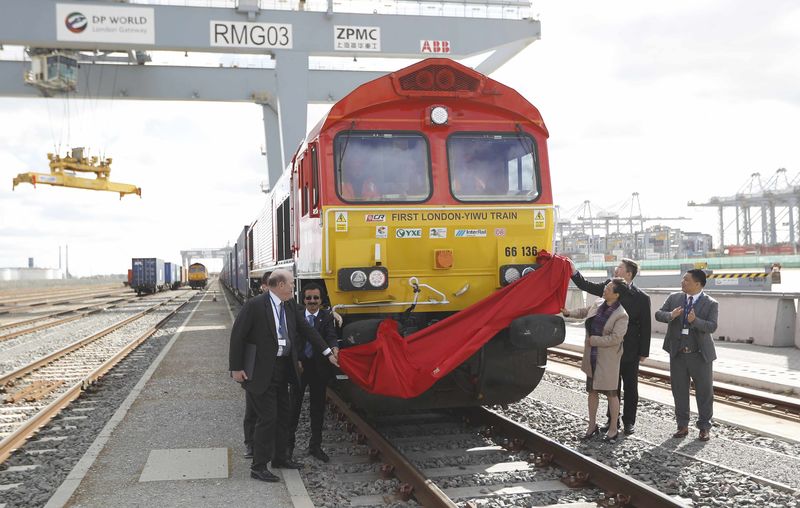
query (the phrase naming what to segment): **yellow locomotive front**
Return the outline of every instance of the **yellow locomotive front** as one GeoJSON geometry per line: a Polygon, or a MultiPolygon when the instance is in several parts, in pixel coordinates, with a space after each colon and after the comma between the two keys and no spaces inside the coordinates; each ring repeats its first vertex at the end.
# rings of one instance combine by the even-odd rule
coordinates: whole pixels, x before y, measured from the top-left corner
{"type": "Polygon", "coordinates": [[[324,263],[335,276],[326,285],[332,303],[342,315],[352,318],[365,314],[397,314],[416,303],[415,314],[436,313],[432,318],[462,310],[535,268],[536,256],[541,249],[550,250],[552,245],[552,208],[508,205],[462,206],[394,206],[379,207],[331,207],[325,211],[324,263]]]}
{"type": "MultiPolygon", "coordinates": [[[[381,319],[395,317],[404,336],[416,332],[478,303],[536,268],[537,254],[553,247],[554,218],[546,142],[548,134],[537,109],[515,91],[449,59],[429,59],[367,84],[338,102],[312,132],[295,157],[292,173],[295,209],[294,262],[301,289],[308,282],[322,283],[331,305],[344,320],[342,339],[345,346],[374,341],[381,319]]],[[[543,377],[547,347],[564,338],[564,321],[544,314],[532,317],[525,333],[515,337],[507,327],[421,396],[406,400],[370,394],[351,383],[340,383],[336,388],[361,407],[391,409],[509,403],[526,396],[543,377]]]]}

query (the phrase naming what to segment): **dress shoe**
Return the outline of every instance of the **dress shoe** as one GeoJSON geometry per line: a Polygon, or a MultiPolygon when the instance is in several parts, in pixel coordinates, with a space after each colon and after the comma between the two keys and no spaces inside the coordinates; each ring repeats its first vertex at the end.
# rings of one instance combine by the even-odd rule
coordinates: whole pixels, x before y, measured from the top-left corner
{"type": "Polygon", "coordinates": [[[581,441],[586,441],[599,434],[600,433],[600,429],[596,424],[594,428],[591,432],[589,432],[582,436],[580,438],[581,441]]]}
{"type": "Polygon", "coordinates": [[[311,448],[308,453],[312,456],[325,463],[329,462],[330,458],[321,448],[317,447],[318,448],[311,448]]]}
{"type": "Polygon", "coordinates": [[[295,462],[290,459],[286,459],[288,460],[283,460],[279,461],[273,460],[271,464],[273,468],[290,469],[302,469],[303,465],[299,463],[295,462]]]}
{"type": "Polygon", "coordinates": [[[252,459],[254,455],[254,452],[252,444],[246,444],[246,449],[244,454],[244,458],[248,459],[252,459]]]}
{"type": "Polygon", "coordinates": [[[630,435],[635,433],[635,428],[633,424],[626,424],[624,425],[624,429],[623,431],[625,435],[630,435]]]}
{"type": "Polygon", "coordinates": [[[617,440],[619,435],[619,431],[612,436],[610,436],[607,434],[603,436],[602,441],[608,443],[616,443],[617,440]]]}
{"type": "Polygon", "coordinates": [[[681,427],[671,436],[674,438],[683,438],[687,436],[689,431],[688,427],[681,427]]]}
{"type": "Polygon", "coordinates": [[[268,482],[276,482],[280,481],[279,477],[274,474],[265,468],[266,469],[251,469],[251,477],[258,480],[268,482]]]}
{"type": "Polygon", "coordinates": [[[699,435],[698,440],[703,441],[709,441],[710,439],[710,430],[708,429],[701,429],[699,435]]]}

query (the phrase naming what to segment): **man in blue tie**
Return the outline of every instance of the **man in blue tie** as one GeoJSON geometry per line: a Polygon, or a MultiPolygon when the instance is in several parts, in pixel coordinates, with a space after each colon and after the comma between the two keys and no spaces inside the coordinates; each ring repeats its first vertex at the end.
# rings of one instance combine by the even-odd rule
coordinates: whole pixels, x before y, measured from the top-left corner
{"type": "Polygon", "coordinates": [[[229,356],[229,366],[233,379],[243,385],[250,405],[257,415],[253,438],[253,461],[251,467],[251,477],[261,481],[274,482],[280,479],[266,467],[270,461],[273,468],[301,468],[301,464],[294,462],[288,452],[288,444],[291,404],[288,385],[300,382],[296,366],[299,351],[304,351],[307,340],[311,342],[315,350],[327,357],[330,363],[338,365],[336,356],[319,334],[304,318],[303,309],[298,307],[294,300],[294,278],[292,273],[283,269],[276,269],[267,278],[267,292],[245,302],[234,323],[231,332],[229,356]]]}
{"type": "Polygon", "coordinates": [[[707,276],[701,269],[692,269],[684,274],[681,284],[682,291],[670,295],[655,316],[658,321],[668,323],[663,349],[670,354],[670,375],[678,429],[673,435],[674,439],[687,437],[690,413],[689,395],[690,379],[694,381],[695,385],[698,414],[697,426],[700,430],[698,440],[705,441],[710,440],[711,419],[713,415],[713,372],[712,363],[716,358],[712,334],[717,329],[718,309],[718,302],[703,292],[707,276]]]}
{"type": "MultiPolygon", "coordinates": [[[[293,451],[295,444],[295,436],[299,421],[304,396],[307,386],[310,392],[310,422],[311,434],[309,442],[308,453],[312,456],[324,462],[328,462],[329,458],[321,446],[325,406],[325,395],[326,387],[333,373],[329,362],[321,354],[315,353],[308,343],[304,350],[299,356],[299,368],[301,372],[300,385],[291,385],[292,402],[293,406],[289,439],[289,448],[293,451]]],[[[303,286],[303,299],[305,306],[305,318],[310,326],[314,327],[334,353],[338,355],[338,340],[333,317],[329,311],[321,308],[322,300],[322,288],[314,282],[303,286]]]]}

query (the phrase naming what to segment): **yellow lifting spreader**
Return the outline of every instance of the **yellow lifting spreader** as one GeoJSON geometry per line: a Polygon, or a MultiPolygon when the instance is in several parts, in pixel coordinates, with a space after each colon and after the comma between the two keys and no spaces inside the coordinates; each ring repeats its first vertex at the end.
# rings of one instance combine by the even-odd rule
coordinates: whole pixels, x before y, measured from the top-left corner
{"type": "Polygon", "coordinates": [[[121,198],[127,194],[135,194],[141,196],[141,188],[128,184],[112,182],[108,180],[110,173],[111,158],[100,160],[96,157],[86,158],[83,154],[83,148],[73,148],[70,156],[61,157],[48,152],[50,174],[29,172],[20,174],[13,179],[13,185],[12,189],[21,183],[30,183],[35,186],[39,184],[103,191],[118,192],[121,198]],[[96,179],[75,176],[77,172],[90,173],[95,173],[96,179]]]}

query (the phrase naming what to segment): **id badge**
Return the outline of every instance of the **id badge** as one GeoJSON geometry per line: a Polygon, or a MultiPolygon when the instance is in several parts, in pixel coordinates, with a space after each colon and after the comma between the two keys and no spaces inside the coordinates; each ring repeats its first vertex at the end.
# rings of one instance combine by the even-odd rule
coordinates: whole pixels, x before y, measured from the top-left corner
{"type": "Polygon", "coordinates": [[[286,339],[282,338],[278,338],[278,345],[282,347],[285,347],[287,342],[286,343],[286,339]]]}
{"type": "Polygon", "coordinates": [[[689,329],[687,328],[683,328],[682,331],[682,335],[689,335],[689,329]]]}

